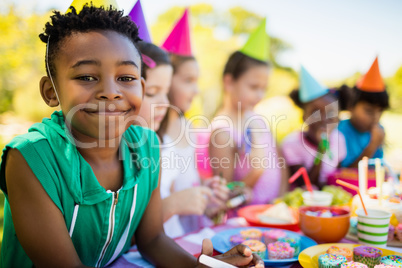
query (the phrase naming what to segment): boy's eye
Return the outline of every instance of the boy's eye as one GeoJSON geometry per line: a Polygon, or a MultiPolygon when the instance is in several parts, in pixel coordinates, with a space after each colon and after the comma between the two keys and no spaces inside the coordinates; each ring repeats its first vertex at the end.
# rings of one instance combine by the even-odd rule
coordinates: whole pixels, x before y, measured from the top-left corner
{"type": "Polygon", "coordinates": [[[130,82],[135,80],[135,78],[133,77],[126,76],[118,78],[119,81],[126,82],[130,82]]]}
{"type": "Polygon", "coordinates": [[[147,92],[144,94],[148,97],[150,97],[150,98],[155,96],[155,94],[147,93],[147,92]]]}
{"type": "Polygon", "coordinates": [[[95,81],[96,79],[94,77],[90,76],[81,76],[76,78],[79,80],[86,81],[95,81]]]}

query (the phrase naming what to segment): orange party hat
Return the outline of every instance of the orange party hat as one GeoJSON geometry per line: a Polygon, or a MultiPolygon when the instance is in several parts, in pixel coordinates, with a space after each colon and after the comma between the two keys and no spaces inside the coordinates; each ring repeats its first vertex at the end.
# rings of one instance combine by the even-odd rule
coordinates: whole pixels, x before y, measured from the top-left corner
{"type": "Polygon", "coordinates": [[[361,91],[372,92],[381,92],[385,91],[385,85],[381,76],[378,63],[378,57],[376,57],[376,58],[368,71],[360,80],[357,84],[357,88],[361,90],[361,91]]]}

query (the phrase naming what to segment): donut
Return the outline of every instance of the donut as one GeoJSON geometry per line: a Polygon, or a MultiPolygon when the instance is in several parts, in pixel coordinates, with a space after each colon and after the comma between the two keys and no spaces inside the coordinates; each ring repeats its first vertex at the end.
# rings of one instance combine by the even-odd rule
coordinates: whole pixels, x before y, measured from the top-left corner
{"type": "Polygon", "coordinates": [[[349,248],[344,248],[336,246],[331,246],[327,251],[326,253],[330,254],[341,255],[345,256],[348,262],[352,261],[353,257],[353,253],[352,250],[348,249],[349,248]]]}
{"type": "Polygon", "coordinates": [[[319,268],[340,268],[342,264],[347,262],[346,258],[342,255],[326,254],[322,254],[324,255],[320,255],[318,260],[319,268]]]}
{"type": "Polygon", "coordinates": [[[267,258],[266,257],[266,248],[265,244],[258,240],[247,240],[242,243],[242,244],[247,246],[251,249],[252,253],[254,253],[258,255],[263,259],[267,258]]]}

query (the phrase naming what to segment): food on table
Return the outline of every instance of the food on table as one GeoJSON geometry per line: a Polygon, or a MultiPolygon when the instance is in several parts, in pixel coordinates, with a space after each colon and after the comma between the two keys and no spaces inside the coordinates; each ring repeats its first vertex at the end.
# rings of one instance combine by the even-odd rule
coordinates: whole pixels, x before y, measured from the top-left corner
{"type": "Polygon", "coordinates": [[[232,247],[233,247],[240,244],[244,242],[245,240],[242,235],[238,234],[236,234],[230,237],[230,243],[232,247]]]}
{"type": "Polygon", "coordinates": [[[278,239],[282,237],[286,237],[286,233],[284,231],[280,230],[268,230],[263,232],[263,240],[266,245],[270,244],[268,243],[273,243],[277,241],[278,241],[278,239]]]}
{"type": "Polygon", "coordinates": [[[263,259],[265,259],[266,255],[266,245],[260,241],[258,240],[247,240],[242,243],[242,244],[247,246],[251,249],[252,253],[254,253],[258,255],[263,259]]]}
{"type": "Polygon", "coordinates": [[[268,259],[275,259],[277,260],[282,259],[286,259],[293,258],[295,254],[295,251],[293,247],[292,247],[287,243],[277,241],[279,242],[276,242],[268,244],[268,259]]]}
{"type": "MultiPolygon", "coordinates": [[[[332,186],[326,186],[321,190],[325,192],[332,193],[333,195],[332,204],[330,205],[341,205],[348,204],[352,198],[352,195],[340,187],[330,185],[332,186]]],[[[303,199],[302,194],[306,191],[301,188],[294,188],[296,189],[284,195],[284,196],[275,200],[275,203],[285,202],[288,206],[297,208],[303,205],[303,199]]]]}
{"type": "Polygon", "coordinates": [[[349,233],[350,233],[354,235],[357,235],[357,225],[358,221],[357,217],[352,217],[350,218],[350,222],[349,233]]]}
{"type": "Polygon", "coordinates": [[[241,236],[246,240],[252,239],[253,240],[257,240],[261,241],[262,233],[262,231],[258,229],[254,228],[248,228],[250,229],[245,229],[240,231],[241,236]]]}
{"type": "Polygon", "coordinates": [[[398,240],[402,241],[402,223],[399,223],[395,229],[395,230],[398,240]]]}
{"type": "Polygon", "coordinates": [[[361,263],[350,261],[351,262],[343,263],[341,266],[341,268],[368,268],[367,265],[361,263]]]}
{"type": "Polygon", "coordinates": [[[358,246],[353,249],[353,255],[354,255],[353,259],[355,262],[359,262],[365,264],[370,268],[373,268],[375,265],[380,264],[381,257],[382,255],[382,251],[376,248],[365,246],[358,246]]]}
{"type": "Polygon", "coordinates": [[[344,255],[348,262],[352,261],[353,257],[353,253],[351,249],[335,246],[331,246],[327,251],[326,253],[331,254],[340,255],[344,255]]]}
{"type": "Polygon", "coordinates": [[[318,261],[319,268],[340,268],[342,264],[347,262],[347,260],[344,256],[340,255],[330,254],[322,254],[324,255],[320,255],[318,261]]]}
{"type": "Polygon", "coordinates": [[[392,265],[396,266],[397,267],[402,267],[402,257],[395,255],[388,255],[390,256],[385,256],[381,258],[381,264],[392,265]]]}
{"type": "Polygon", "coordinates": [[[294,253],[295,255],[299,254],[300,250],[300,238],[298,237],[292,237],[286,236],[288,237],[282,237],[278,238],[279,243],[280,242],[284,242],[287,243],[293,248],[295,252],[294,253]]]}
{"type": "Polygon", "coordinates": [[[349,192],[345,191],[342,187],[331,185],[329,186],[324,186],[322,190],[323,191],[328,192],[333,194],[332,205],[344,205],[349,203],[352,198],[352,196],[349,192]]]}
{"type": "Polygon", "coordinates": [[[328,209],[321,209],[319,210],[310,211],[306,211],[306,215],[318,217],[324,217],[328,218],[337,216],[341,215],[335,210],[332,211],[328,209]]]}
{"type": "Polygon", "coordinates": [[[257,215],[259,219],[261,222],[272,223],[278,223],[283,224],[292,223],[296,222],[292,214],[291,210],[284,202],[280,202],[280,203],[274,205],[270,207],[264,211],[258,214],[257,215]]]}
{"type": "Polygon", "coordinates": [[[380,265],[375,265],[374,268],[398,268],[398,266],[391,265],[379,264],[380,265]]]}
{"type": "Polygon", "coordinates": [[[389,227],[388,233],[388,237],[387,241],[392,241],[394,239],[395,235],[395,228],[394,226],[390,224],[389,227]]]}
{"type": "Polygon", "coordinates": [[[279,198],[275,200],[275,203],[284,202],[291,207],[295,207],[297,208],[303,205],[303,201],[302,194],[304,191],[304,190],[300,188],[296,188],[296,189],[290,192],[285,194],[282,198],[279,198]]]}

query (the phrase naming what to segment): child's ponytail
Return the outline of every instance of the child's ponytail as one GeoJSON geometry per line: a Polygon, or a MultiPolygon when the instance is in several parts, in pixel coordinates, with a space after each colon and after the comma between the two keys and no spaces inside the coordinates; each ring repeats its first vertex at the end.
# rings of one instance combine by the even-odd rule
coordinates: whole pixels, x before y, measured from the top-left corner
{"type": "Polygon", "coordinates": [[[334,94],[337,98],[339,103],[339,107],[340,111],[344,111],[348,110],[352,107],[354,98],[355,98],[355,94],[353,89],[344,84],[337,89],[336,89],[334,94]]]}

